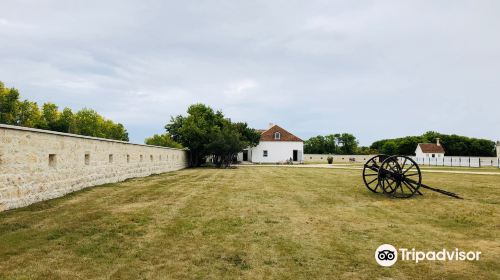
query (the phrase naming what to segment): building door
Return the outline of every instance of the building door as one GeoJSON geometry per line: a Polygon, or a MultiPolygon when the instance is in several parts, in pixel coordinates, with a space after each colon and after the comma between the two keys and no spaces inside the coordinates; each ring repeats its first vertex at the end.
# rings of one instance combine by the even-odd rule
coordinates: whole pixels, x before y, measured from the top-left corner
{"type": "Polygon", "coordinates": [[[248,161],[248,150],[243,150],[243,161],[248,161]]]}
{"type": "Polygon", "coordinates": [[[293,161],[298,161],[298,150],[293,150],[293,161]]]}

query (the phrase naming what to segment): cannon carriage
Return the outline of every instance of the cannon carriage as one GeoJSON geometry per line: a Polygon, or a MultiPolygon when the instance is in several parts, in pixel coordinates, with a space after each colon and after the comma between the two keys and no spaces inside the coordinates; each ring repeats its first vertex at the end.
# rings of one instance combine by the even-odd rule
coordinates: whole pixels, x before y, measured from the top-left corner
{"type": "Polygon", "coordinates": [[[388,196],[396,198],[409,198],[415,195],[422,195],[420,189],[426,189],[456,198],[461,199],[457,194],[444,190],[431,187],[422,183],[422,173],[418,164],[411,158],[407,156],[398,156],[376,155],[368,160],[364,165],[363,170],[363,179],[366,187],[371,191],[375,193],[382,193],[388,196]]]}

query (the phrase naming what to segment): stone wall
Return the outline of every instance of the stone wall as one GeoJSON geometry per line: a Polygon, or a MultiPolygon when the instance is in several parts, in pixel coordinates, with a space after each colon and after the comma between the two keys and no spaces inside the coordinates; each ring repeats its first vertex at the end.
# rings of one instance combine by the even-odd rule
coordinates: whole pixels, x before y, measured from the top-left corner
{"type": "Polygon", "coordinates": [[[0,125],[0,211],[25,206],[36,202],[54,198],[91,186],[122,181],[129,178],[140,177],[177,170],[187,167],[187,151],[176,149],[144,145],[56,132],[5,125],[0,125]]]}
{"type": "Polygon", "coordinates": [[[360,163],[364,163],[365,162],[369,159],[375,155],[340,155],[318,154],[304,154],[303,158],[305,163],[327,163],[327,158],[331,156],[332,157],[334,162],[351,163],[350,159],[354,159],[354,162],[360,163]]]}

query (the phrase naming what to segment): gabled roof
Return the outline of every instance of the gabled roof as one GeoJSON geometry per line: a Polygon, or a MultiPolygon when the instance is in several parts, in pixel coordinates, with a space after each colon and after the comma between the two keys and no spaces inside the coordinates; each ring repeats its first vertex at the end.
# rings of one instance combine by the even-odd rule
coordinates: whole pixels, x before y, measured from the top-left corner
{"type": "Polygon", "coordinates": [[[262,132],[260,141],[288,141],[299,142],[303,142],[303,140],[284,129],[277,125],[273,125],[272,127],[262,132]],[[274,134],[277,132],[281,133],[280,134],[280,139],[274,139],[274,134]]]}
{"type": "Polygon", "coordinates": [[[438,145],[433,143],[420,143],[419,142],[418,147],[419,145],[423,153],[445,153],[445,151],[442,145],[438,145]]]}

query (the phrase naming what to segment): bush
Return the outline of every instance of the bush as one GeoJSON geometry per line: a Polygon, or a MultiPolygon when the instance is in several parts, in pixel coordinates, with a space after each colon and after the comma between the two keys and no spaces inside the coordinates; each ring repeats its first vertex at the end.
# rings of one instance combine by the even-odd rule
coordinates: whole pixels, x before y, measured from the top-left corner
{"type": "Polygon", "coordinates": [[[329,156],[328,158],[327,156],[327,160],[328,164],[332,164],[333,162],[333,157],[329,156]]]}

